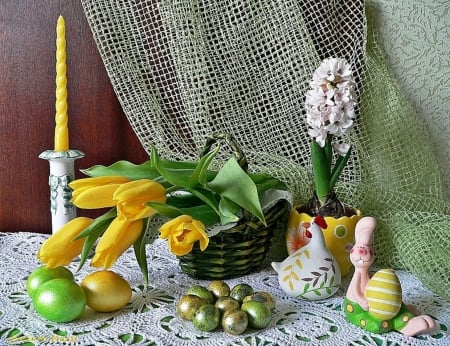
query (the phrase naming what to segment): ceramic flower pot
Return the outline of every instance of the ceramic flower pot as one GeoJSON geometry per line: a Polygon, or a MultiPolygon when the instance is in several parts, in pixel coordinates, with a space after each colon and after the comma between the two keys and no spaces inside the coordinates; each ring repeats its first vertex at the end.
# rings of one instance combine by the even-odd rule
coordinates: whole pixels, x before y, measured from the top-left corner
{"type": "MultiPolygon", "coordinates": [[[[354,234],[356,222],[362,218],[361,210],[348,208],[350,214],[352,210],[354,215],[348,216],[344,216],[337,219],[332,217],[324,217],[328,227],[323,230],[326,245],[337,261],[343,277],[349,274],[352,265],[349,259],[348,250],[354,242],[354,234]]],[[[286,238],[287,249],[289,254],[293,253],[297,249],[308,243],[309,239],[304,235],[305,229],[302,225],[303,222],[310,223],[313,221],[314,217],[308,214],[301,205],[292,209],[289,217],[286,238]]]]}

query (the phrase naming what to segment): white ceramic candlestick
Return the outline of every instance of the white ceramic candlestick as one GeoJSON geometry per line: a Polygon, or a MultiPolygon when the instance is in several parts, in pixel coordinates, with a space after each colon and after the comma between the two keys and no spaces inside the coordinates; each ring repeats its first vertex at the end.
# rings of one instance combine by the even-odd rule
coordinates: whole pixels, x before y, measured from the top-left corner
{"type": "Polygon", "coordinates": [[[71,203],[72,191],[68,184],[75,179],[74,161],[85,156],[81,151],[75,150],[62,151],[46,150],[38,156],[41,158],[49,161],[50,169],[49,181],[50,191],[50,209],[52,217],[52,232],[53,234],[69,221],[76,217],[76,209],[72,203],[71,203]]]}

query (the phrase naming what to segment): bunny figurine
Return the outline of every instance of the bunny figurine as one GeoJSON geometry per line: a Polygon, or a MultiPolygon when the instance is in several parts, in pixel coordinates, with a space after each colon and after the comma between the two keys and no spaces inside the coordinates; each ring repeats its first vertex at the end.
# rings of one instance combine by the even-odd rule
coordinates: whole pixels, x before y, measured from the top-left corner
{"type": "Polygon", "coordinates": [[[405,305],[402,301],[401,285],[393,269],[383,269],[378,271],[370,278],[369,273],[369,268],[374,261],[374,253],[372,247],[374,232],[376,228],[376,220],[372,217],[364,217],[356,224],[355,233],[355,243],[350,252],[350,260],[356,269],[349,285],[343,305],[343,309],[348,320],[352,323],[373,333],[383,333],[395,330],[407,336],[413,336],[431,331],[435,326],[435,322],[430,316],[424,315],[417,316],[415,307],[405,305]]]}
{"type": "Polygon", "coordinates": [[[318,300],[327,298],[335,294],[338,289],[341,282],[341,275],[339,267],[335,259],[326,246],[322,229],[327,227],[326,223],[323,217],[317,215],[311,223],[305,221],[300,227],[305,227],[305,236],[310,240],[307,244],[301,247],[291,254],[282,262],[271,262],[272,266],[278,274],[278,279],[281,289],[290,296],[310,300],[318,300]]]}

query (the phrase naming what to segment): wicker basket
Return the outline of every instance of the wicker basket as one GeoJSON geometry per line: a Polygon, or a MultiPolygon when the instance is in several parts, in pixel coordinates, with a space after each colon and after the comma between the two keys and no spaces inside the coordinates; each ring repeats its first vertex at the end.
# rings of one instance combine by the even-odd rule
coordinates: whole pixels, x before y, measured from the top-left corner
{"type": "MultiPolygon", "coordinates": [[[[210,238],[209,245],[203,252],[197,242],[189,254],[178,257],[181,269],[185,273],[194,278],[211,279],[222,279],[241,276],[247,274],[260,265],[265,258],[269,250],[274,229],[280,229],[284,231],[290,206],[286,200],[280,200],[265,212],[266,226],[254,216],[243,210],[243,216],[234,227],[224,230],[210,238]]],[[[230,134],[216,134],[208,138],[202,155],[206,154],[217,141],[225,141],[242,168],[247,171],[247,159],[239,146],[230,134]]]]}
{"type": "Polygon", "coordinates": [[[195,244],[192,251],[187,255],[179,257],[179,263],[182,271],[192,277],[202,279],[223,279],[241,276],[249,273],[261,265],[271,245],[271,240],[274,230],[278,229],[285,230],[285,225],[289,209],[289,203],[284,200],[279,200],[265,215],[267,225],[263,225],[260,221],[253,217],[249,218],[243,217],[238,224],[231,228],[223,231],[211,238],[208,247],[203,251],[200,250],[198,243],[195,244]]]}

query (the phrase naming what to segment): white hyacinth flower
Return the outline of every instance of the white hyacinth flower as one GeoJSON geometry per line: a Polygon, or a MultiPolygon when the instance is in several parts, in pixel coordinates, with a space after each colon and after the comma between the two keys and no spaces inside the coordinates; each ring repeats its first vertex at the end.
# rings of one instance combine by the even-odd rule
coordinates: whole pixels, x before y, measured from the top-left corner
{"type": "Polygon", "coordinates": [[[336,136],[345,135],[352,126],[355,115],[354,112],[354,85],[352,79],[352,71],[350,66],[344,59],[330,58],[324,60],[314,73],[311,83],[311,89],[307,91],[305,103],[306,105],[306,117],[307,123],[310,128],[308,132],[323,148],[328,134],[336,136]]]}
{"type": "Polygon", "coordinates": [[[328,132],[326,128],[322,127],[320,128],[311,128],[308,130],[308,134],[312,137],[315,138],[316,142],[323,148],[325,145],[328,134],[328,132]]]}
{"type": "Polygon", "coordinates": [[[315,193],[310,204],[312,214],[318,214],[322,212],[337,217],[344,215],[345,209],[333,192],[338,179],[349,159],[352,152],[352,146],[341,141],[337,141],[333,138],[346,135],[353,126],[355,117],[355,101],[354,84],[351,67],[344,59],[331,58],[324,60],[314,73],[310,84],[310,88],[305,95],[306,121],[308,128],[308,133],[313,139],[311,143],[311,159],[315,188],[315,193]],[[333,145],[339,156],[334,161],[332,155],[333,145]]]}
{"type": "Polygon", "coordinates": [[[313,79],[312,84],[317,86],[330,84],[334,86],[338,84],[352,79],[352,73],[351,66],[343,59],[333,58],[329,58],[324,60],[321,64],[316,70],[313,75],[313,79]]]}
{"type": "Polygon", "coordinates": [[[350,145],[346,143],[335,143],[333,146],[337,153],[341,156],[345,156],[349,150],[350,149],[350,145]]]}

